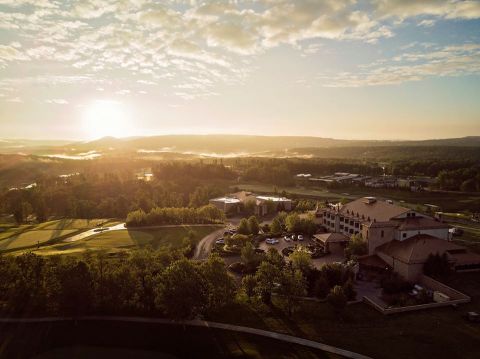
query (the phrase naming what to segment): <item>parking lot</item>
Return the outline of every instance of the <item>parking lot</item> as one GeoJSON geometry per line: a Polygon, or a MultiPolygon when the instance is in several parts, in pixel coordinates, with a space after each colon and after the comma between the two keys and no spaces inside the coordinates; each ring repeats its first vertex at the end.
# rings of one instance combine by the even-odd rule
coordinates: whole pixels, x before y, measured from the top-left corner
{"type": "MultiPolygon", "coordinates": [[[[281,253],[283,249],[288,247],[292,247],[296,245],[303,245],[316,244],[310,237],[304,236],[304,241],[291,241],[289,242],[285,241],[283,237],[274,237],[280,241],[276,244],[267,244],[265,241],[261,242],[259,248],[266,251],[270,248],[274,248],[281,253]]],[[[314,267],[319,268],[328,263],[339,262],[343,262],[345,258],[344,254],[343,249],[338,248],[323,257],[312,259],[312,263],[314,267]]]]}

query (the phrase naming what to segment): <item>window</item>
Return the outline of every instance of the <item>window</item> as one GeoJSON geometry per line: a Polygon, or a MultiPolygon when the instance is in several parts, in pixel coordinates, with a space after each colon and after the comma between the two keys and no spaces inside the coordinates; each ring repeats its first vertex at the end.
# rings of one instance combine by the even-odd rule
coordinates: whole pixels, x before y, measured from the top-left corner
{"type": "Polygon", "coordinates": [[[340,225],[339,229],[340,227],[340,230],[342,230],[344,229],[344,225],[340,225]]]}
{"type": "Polygon", "coordinates": [[[384,230],[381,230],[381,238],[384,238],[384,230]]]}
{"type": "Polygon", "coordinates": [[[405,233],[403,233],[402,236],[404,238],[406,238],[407,234],[405,233]]]}
{"type": "Polygon", "coordinates": [[[357,221],[355,224],[355,228],[359,228],[359,224],[357,221]]]}

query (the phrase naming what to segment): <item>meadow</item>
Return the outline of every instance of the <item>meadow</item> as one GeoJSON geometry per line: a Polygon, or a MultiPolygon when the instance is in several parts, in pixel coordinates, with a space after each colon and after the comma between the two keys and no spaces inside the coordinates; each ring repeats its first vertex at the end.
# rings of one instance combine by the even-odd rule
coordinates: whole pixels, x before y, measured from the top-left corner
{"type": "MultiPolygon", "coordinates": [[[[154,249],[167,248],[177,249],[186,245],[183,241],[189,234],[191,230],[193,234],[192,242],[197,243],[205,236],[220,227],[212,225],[198,226],[192,226],[184,225],[184,226],[149,228],[144,229],[118,230],[106,231],[102,233],[73,242],[60,242],[34,249],[34,253],[41,255],[78,255],[88,250],[95,251],[101,250],[112,254],[127,250],[138,249],[148,246],[154,249]]],[[[14,252],[14,254],[19,254],[25,252],[25,250],[14,252]]],[[[25,233],[38,232],[42,231],[32,231],[25,233]]],[[[31,233],[31,238],[36,233],[31,233]]],[[[48,232],[49,230],[43,230],[48,232]]]]}

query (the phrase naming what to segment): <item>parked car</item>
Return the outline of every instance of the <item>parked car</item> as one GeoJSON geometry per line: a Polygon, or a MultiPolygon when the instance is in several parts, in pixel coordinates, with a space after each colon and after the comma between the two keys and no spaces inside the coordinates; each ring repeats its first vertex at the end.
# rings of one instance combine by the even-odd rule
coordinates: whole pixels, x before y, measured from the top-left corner
{"type": "Polygon", "coordinates": [[[267,238],[265,242],[268,244],[273,245],[278,244],[279,242],[279,240],[272,238],[267,238]]]}
{"type": "Polygon", "coordinates": [[[286,242],[290,242],[291,240],[292,239],[288,236],[286,235],[285,234],[284,239],[286,242]]]}
{"type": "Polygon", "coordinates": [[[106,231],[110,228],[105,228],[101,227],[103,228],[96,228],[92,231],[96,233],[106,231]]]}
{"type": "Polygon", "coordinates": [[[225,244],[225,240],[222,238],[220,238],[215,241],[215,242],[217,245],[221,245],[225,244]]]}
{"type": "Polygon", "coordinates": [[[455,227],[454,227],[450,229],[449,228],[449,232],[454,236],[462,236],[464,232],[463,229],[455,227]]]}
{"type": "Polygon", "coordinates": [[[304,239],[303,235],[298,235],[298,239],[299,241],[303,241],[304,239]]]}
{"type": "Polygon", "coordinates": [[[291,235],[293,236],[291,237],[293,241],[297,241],[298,239],[295,235],[291,235]]]}

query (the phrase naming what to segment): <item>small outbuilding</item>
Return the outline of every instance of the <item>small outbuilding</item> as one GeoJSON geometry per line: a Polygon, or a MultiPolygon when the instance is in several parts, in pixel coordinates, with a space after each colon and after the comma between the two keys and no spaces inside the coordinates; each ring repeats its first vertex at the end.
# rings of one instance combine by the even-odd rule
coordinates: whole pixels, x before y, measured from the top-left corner
{"type": "Polygon", "coordinates": [[[324,233],[322,234],[317,234],[313,236],[314,241],[319,244],[323,246],[324,252],[326,253],[339,250],[340,248],[344,248],[349,241],[351,241],[349,237],[341,233],[324,233]]]}

